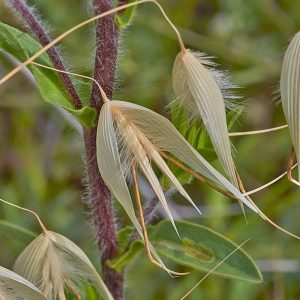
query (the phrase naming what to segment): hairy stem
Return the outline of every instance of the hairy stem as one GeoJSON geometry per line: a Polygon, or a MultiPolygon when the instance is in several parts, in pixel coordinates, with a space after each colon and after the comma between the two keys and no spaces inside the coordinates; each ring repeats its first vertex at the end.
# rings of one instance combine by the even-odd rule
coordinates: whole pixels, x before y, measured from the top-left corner
{"type": "MultiPolygon", "coordinates": [[[[23,0],[11,0],[9,1],[12,6],[20,15],[24,19],[31,30],[43,47],[44,46],[48,45],[51,41],[39,22],[32,12],[32,11],[26,4],[23,0]]],[[[68,74],[62,73],[58,73],[70,97],[73,104],[74,108],[79,109],[82,107],[82,104],[71,80],[68,74]]],[[[63,62],[54,46],[47,51],[47,52],[55,68],[59,69],[64,71],[65,69],[63,62]]]]}
{"type": "Polygon", "coordinates": [[[84,131],[87,164],[89,199],[89,203],[91,211],[96,232],[98,245],[102,256],[100,257],[102,265],[104,281],[116,300],[122,299],[123,289],[123,275],[109,268],[106,264],[107,260],[114,258],[117,254],[116,226],[114,213],[111,201],[111,194],[100,175],[98,168],[96,154],[96,128],[92,128],[84,131]]]}
{"type": "MultiPolygon", "coordinates": [[[[116,225],[111,196],[110,192],[100,175],[97,162],[96,151],[96,127],[84,132],[87,162],[88,178],[90,195],[90,204],[92,211],[93,219],[96,230],[98,240],[98,244],[101,251],[101,259],[104,281],[116,300],[123,299],[123,274],[116,271],[108,267],[106,263],[109,260],[114,258],[117,254],[118,248],[116,234],[116,225]]],[[[108,98],[112,97],[115,75],[118,48],[119,32],[115,24],[114,16],[108,16],[96,22],[96,48],[94,74],[94,79],[100,84],[108,98]]],[[[103,100],[97,84],[93,84],[90,105],[96,108],[99,115],[103,103],[103,100]]],[[[112,1],[106,0],[93,0],[94,14],[96,15],[113,8],[112,1]]]]}
{"type": "MultiPolygon", "coordinates": [[[[119,34],[119,30],[116,26],[113,15],[111,16],[107,16],[103,18],[96,21],[96,49],[94,73],[94,79],[97,80],[105,92],[108,98],[111,99],[113,90],[115,75],[116,63],[118,51],[119,34]]],[[[98,15],[103,12],[108,10],[113,9],[112,0],[93,0],[94,12],[95,15],[98,15]]],[[[100,109],[103,103],[101,95],[99,92],[98,87],[94,84],[92,89],[91,106],[96,107],[100,109]]]]}

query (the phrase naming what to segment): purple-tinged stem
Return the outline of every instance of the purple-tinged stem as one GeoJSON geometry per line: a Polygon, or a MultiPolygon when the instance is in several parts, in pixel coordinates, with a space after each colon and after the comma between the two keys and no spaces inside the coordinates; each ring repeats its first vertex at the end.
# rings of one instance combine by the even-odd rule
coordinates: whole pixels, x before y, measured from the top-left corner
{"type": "MultiPolygon", "coordinates": [[[[116,257],[118,250],[116,224],[111,195],[100,174],[97,163],[96,150],[96,128],[84,130],[84,135],[86,151],[88,179],[90,198],[90,206],[92,210],[93,219],[96,230],[98,240],[98,244],[101,251],[101,259],[103,271],[103,278],[105,283],[116,300],[123,300],[123,274],[116,271],[108,267],[106,263],[107,261],[116,257]]],[[[94,74],[94,79],[100,83],[108,98],[112,97],[115,75],[118,47],[119,32],[115,24],[114,16],[108,16],[96,22],[96,48],[94,74]]],[[[98,88],[94,83],[92,90],[90,105],[96,108],[99,115],[103,103],[103,100],[98,88]]],[[[93,0],[94,14],[97,15],[114,7],[111,0],[93,0]]]]}
{"type": "Polygon", "coordinates": [[[99,173],[96,155],[96,128],[84,130],[87,165],[88,179],[89,203],[91,211],[96,232],[98,245],[101,253],[101,260],[103,272],[103,278],[105,283],[116,300],[123,299],[123,274],[115,271],[106,265],[107,261],[114,258],[118,253],[118,248],[116,234],[116,225],[114,213],[112,205],[111,196],[110,192],[99,173]]]}
{"type": "MultiPolygon", "coordinates": [[[[118,51],[119,39],[119,31],[115,23],[114,16],[112,15],[100,19],[96,21],[96,49],[94,73],[94,79],[98,81],[105,92],[108,98],[111,99],[113,91],[115,76],[116,64],[118,51]]],[[[111,0],[93,0],[94,14],[97,15],[105,11],[112,9],[113,5],[111,0]]],[[[96,107],[100,109],[103,103],[98,87],[94,84],[92,89],[91,106],[96,107]]]]}
{"type": "MultiPolygon", "coordinates": [[[[32,11],[26,4],[23,0],[10,0],[10,3],[14,8],[26,22],[29,27],[41,44],[42,46],[46,46],[50,43],[50,39],[43,29],[41,25],[32,12],[32,11]]],[[[58,73],[72,101],[74,108],[78,109],[82,108],[82,104],[71,80],[69,76],[63,73],[58,73]]],[[[55,47],[51,47],[47,52],[55,68],[64,71],[65,69],[64,65],[55,47]]]]}

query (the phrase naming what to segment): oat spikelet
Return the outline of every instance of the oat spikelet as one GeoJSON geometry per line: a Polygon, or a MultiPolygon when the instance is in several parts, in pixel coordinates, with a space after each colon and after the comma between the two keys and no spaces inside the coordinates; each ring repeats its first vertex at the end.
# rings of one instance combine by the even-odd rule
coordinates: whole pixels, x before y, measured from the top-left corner
{"type": "MultiPolygon", "coordinates": [[[[97,134],[97,158],[99,170],[104,181],[116,198],[124,208],[131,221],[143,239],[146,238],[143,234],[141,226],[136,216],[132,200],[126,180],[126,178],[132,169],[139,169],[146,178],[154,191],[176,230],[176,226],[164,195],[163,190],[151,164],[151,160],[165,174],[179,192],[197,209],[195,205],[180,183],[170,169],[162,157],[162,152],[169,152],[192,169],[225,188],[236,197],[256,212],[258,212],[256,207],[245,198],[236,187],[235,187],[209,164],[179,133],[169,120],[150,110],[138,105],[127,102],[114,100],[105,102],[101,110],[98,123],[97,134]]],[[[164,265],[152,246],[150,245],[151,253],[163,268],[169,271],[164,265]]]]}
{"type": "Polygon", "coordinates": [[[226,120],[225,105],[222,93],[212,73],[205,65],[212,65],[205,56],[197,55],[189,50],[184,52],[180,52],[176,58],[173,71],[173,85],[175,93],[178,97],[177,101],[189,111],[192,118],[196,118],[200,115],[207,130],[220,161],[224,168],[232,183],[237,187],[237,181],[232,161],[230,141],[229,140],[226,120]]]}
{"type": "Polygon", "coordinates": [[[233,185],[218,172],[194,149],[188,143],[173,126],[169,120],[150,110],[138,105],[127,102],[113,100],[104,104],[100,113],[97,134],[97,155],[99,170],[105,182],[124,208],[136,228],[140,231],[140,226],[135,214],[134,209],[128,187],[126,181],[126,175],[132,166],[137,166],[148,180],[170,218],[172,218],[157,178],[151,166],[150,161],[152,160],[168,177],[177,189],[190,203],[194,205],[192,201],[164,161],[160,154],[160,150],[170,153],[197,172],[203,175],[223,187],[256,212],[257,210],[233,185]]]}
{"type": "Polygon", "coordinates": [[[107,300],[112,300],[113,298],[95,269],[87,257],[79,247],[63,236],[51,231],[46,231],[40,235],[32,242],[31,242],[19,256],[15,262],[14,271],[30,281],[46,295],[49,300],[65,300],[65,289],[68,288],[72,291],[77,290],[76,287],[81,282],[79,281],[88,279],[95,286],[102,297],[107,300]]]}
{"type": "Polygon", "coordinates": [[[238,182],[232,157],[231,150],[231,146],[227,127],[225,105],[224,97],[216,79],[219,77],[224,89],[228,86],[218,71],[213,71],[209,68],[214,65],[203,55],[186,49],[178,54],[174,63],[173,74],[173,86],[175,93],[178,97],[175,101],[180,105],[187,109],[193,119],[201,117],[209,135],[214,148],[221,163],[229,179],[234,186],[238,188],[238,182]]]}
{"type": "Polygon", "coordinates": [[[30,299],[31,300],[48,300],[42,293],[39,289],[38,289],[31,283],[24,278],[17,274],[5,268],[0,266],[0,300],[26,300],[30,299]]]}
{"type": "MultiPolygon", "coordinates": [[[[300,158],[300,31],[294,37],[289,45],[284,57],[281,74],[280,82],[280,86],[281,98],[284,114],[288,124],[288,128],[290,133],[296,156],[298,162],[300,158]]],[[[298,163],[298,181],[300,180],[300,168],[298,163]]]]}

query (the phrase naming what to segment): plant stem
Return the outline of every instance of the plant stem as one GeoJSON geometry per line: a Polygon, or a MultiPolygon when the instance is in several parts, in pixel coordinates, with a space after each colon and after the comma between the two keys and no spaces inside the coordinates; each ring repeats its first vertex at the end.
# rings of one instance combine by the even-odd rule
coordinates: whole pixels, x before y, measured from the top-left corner
{"type": "MultiPolygon", "coordinates": [[[[110,15],[112,16],[107,16],[96,21],[96,49],[94,73],[94,79],[97,80],[105,92],[108,98],[111,99],[113,90],[115,75],[116,63],[118,51],[119,35],[119,31],[115,23],[114,19],[114,15],[110,15]]],[[[112,1],[110,0],[93,0],[94,12],[95,15],[98,15],[103,12],[109,10],[113,8],[112,1]]],[[[102,99],[97,86],[94,84],[92,89],[91,106],[96,107],[100,110],[103,103],[102,99]]]]}
{"type": "MultiPolygon", "coordinates": [[[[42,26],[34,15],[31,8],[27,6],[23,0],[10,0],[10,3],[12,6],[25,21],[42,46],[48,45],[51,41],[50,39],[42,27],[42,26]]],[[[68,74],[58,73],[70,97],[72,102],[75,109],[80,109],[82,106],[82,104],[72,82],[68,74]]],[[[63,62],[54,46],[47,51],[47,52],[55,68],[64,71],[65,69],[63,62]]]]}
{"type": "MultiPolygon", "coordinates": [[[[84,130],[84,135],[86,151],[88,177],[89,185],[89,199],[98,240],[98,244],[101,251],[101,260],[103,271],[103,278],[105,283],[116,300],[123,300],[123,274],[116,271],[108,267],[106,263],[109,260],[114,258],[117,254],[118,249],[116,233],[116,225],[112,202],[111,194],[100,175],[97,162],[96,151],[96,127],[84,130]]],[[[96,48],[94,74],[94,79],[99,82],[107,96],[111,99],[113,90],[118,49],[119,32],[115,24],[114,16],[108,16],[96,22],[96,48]]],[[[90,105],[96,108],[99,115],[103,103],[103,100],[96,84],[93,84],[90,105]]],[[[93,0],[94,12],[95,15],[113,8],[112,1],[106,0],[93,0]]]]}
{"type": "Polygon", "coordinates": [[[118,248],[116,234],[116,225],[114,213],[112,205],[111,196],[110,192],[100,175],[97,162],[96,153],[96,128],[84,130],[84,136],[86,152],[88,180],[89,202],[91,211],[96,232],[97,240],[101,255],[100,257],[102,265],[104,282],[107,286],[116,300],[122,299],[123,289],[123,274],[117,272],[106,265],[107,260],[114,258],[117,254],[118,248]]]}

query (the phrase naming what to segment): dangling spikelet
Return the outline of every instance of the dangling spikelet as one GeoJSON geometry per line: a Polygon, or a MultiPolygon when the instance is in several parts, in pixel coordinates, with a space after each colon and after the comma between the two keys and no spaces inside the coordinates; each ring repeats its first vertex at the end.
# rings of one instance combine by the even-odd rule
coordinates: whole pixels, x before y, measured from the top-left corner
{"type": "Polygon", "coordinates": [[[0,266],[0,300],[20,300],[24,299],[37,300],[47,300],[47,298],[43,295],[41,291],[37,289],[34,285],[19,275],[5,268],[0,266]]]}
{"type": "Polygon", "coordinates": [[[25,249],[20,255],[15,263],[14,270],[16,272],[31,282],[37,287],[51,300],[65,300],[65,289],[68,288],[74,293],[78,293],[76,286],[78,286],[79,281],[89,279],[104,299],[109,300],[113,300],[113,298],[95,269],[87,257],[79,247],[63,236],[54,232],[49,231],[45,231],[32,242],[25,249]]]}
{"type": "Polygon", "coordinates": [[[300,168],[299,164],[300,156],[300,31],[294,37],[291,42],[285,54],[282,67],[280,82],[280,86],[281,98],[283,109],[287,122],[298,164],[298,182],[300,179],[300,168]]]}
{"type": "Polygon", "coordinates": [[[196,54],[187,49],[185,52],[180,52],[176,58],[173,71],[173,85],[175,93],[178,97],[177,101],[188,110],[192,118],[198,118],[200,115],[211,139],[213,145],[224,168],[232,183],[237,186],[237,181],[233,165],[231,153],[231,147],[229,139],[226,120],[225,105],[224,98],[212,72],[205,67],[205,65],[212,66],[212,63],[203,55],[196,54]]]}
{"type": "MultiPolygon", "coordinates": [[[[142,228],[136,216],[132,200],[126,180],[126,177],[132,169],[139,168],[148,181],[170,219],[176,231],[176,226],[164,195],[163,190],[157,177],[152,168],[151,161],[153,161],[157,166],[168,178],[179,192],[197,209],[197,208],[176,177],[171,171],[162,157],[164,152],[169,152],[188,166],[211,180],[224,187],[238,199],[242,201],[254,211],[258,212],[255,206],[251,203],[241,194],[239,190],[213,168],[179,133],[169,120],[150,110],[138,105],[127,102],[114,100],[105,102],[101,110],[98,123],[97,134],[97,160],[100,173],[104,181],[124,209],[142,238],[146,238],[142,228]]],[[[170,272],[164,265],[154,249],[150,245],[152,254],[163,268],[170,272]]]]}
{"type": "Polygon", "coordinates": [[[113,100],[105,103],[100,113],[97,134],[97,159],[100,172],[105,182],[124,208],[135,226],[139,229],[139,224],[136,218],[126,181],[126,175],[128,171],[133,165],[139,167],[153,188],[170,218],[172,218],[165,200],[161,193],[162,189],[159,184],[157,178],[152,169],[150,162],[151,159],[171,181],[181,194],[193,205],[192,201],[162,158],[160,154],[163,151],[169,152],[191,168],[225,188],[236,197],[257,213],[257,210],[234,186],[219,173],[194,149],[187,142],[167,119],[152,111],[136,104],[120,101],[113,100]]]}
{"type": "Polygon", "coordinates": [[[225,102],[220,88],[215,79],[219,78],[224,90],[226,89],[228,80],[219,72],[210,70],[206,66],[211,67],[214,65],[204,55],[192,52],[186,48],[178,54],[174,63],[173,74],[173,85],[174,91],[178,98],[175,101],[186,109],[190,114],[192,119],[201,117],[206,128],[218,157],[222,165],[232,184],[238,188],[238,182],[234,165],[231,153],[231,146],[229,138],[226,119],[225,102]]]}

